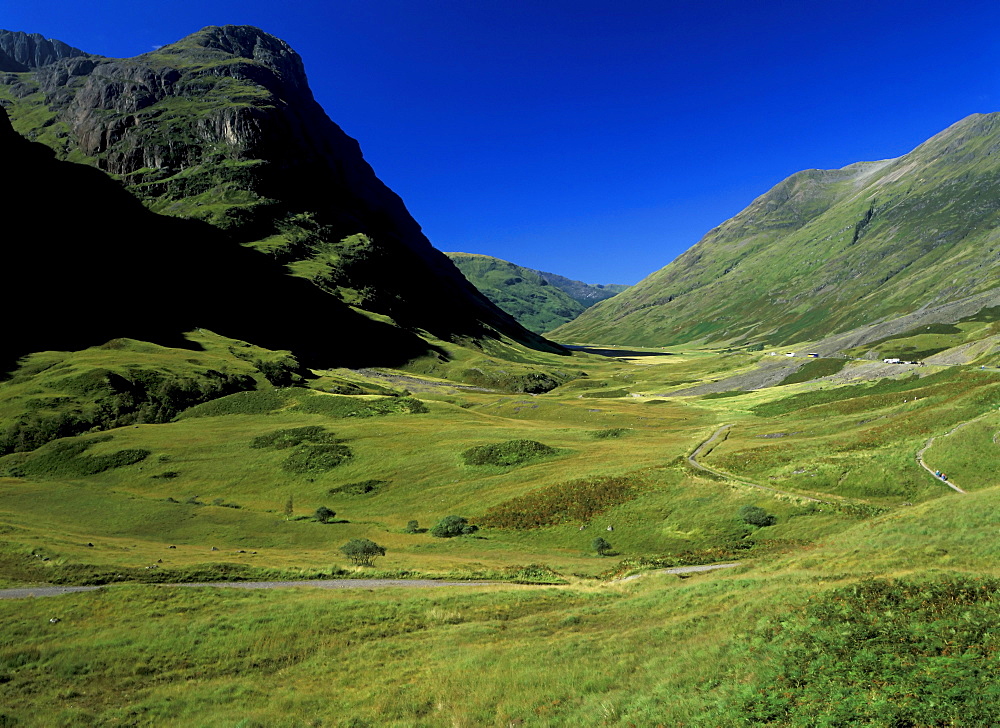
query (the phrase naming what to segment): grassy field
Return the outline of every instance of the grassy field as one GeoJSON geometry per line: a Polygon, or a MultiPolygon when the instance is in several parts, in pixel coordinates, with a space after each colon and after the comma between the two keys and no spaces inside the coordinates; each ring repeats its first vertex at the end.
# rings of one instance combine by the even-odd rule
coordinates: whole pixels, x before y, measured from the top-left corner
{"type": "MultiPolygon", "coordinates": [[[[789,656],[808,649],[809,624],[819,624],[838,641],[837,609],[868,614],[850,590],[863,586],[879,599],[918,600],[931,587],[956,595],[923,623],[882,625],[915,645],[955,611],[993,619],[992,581],[976,592],[954,579],[995,577],[999,375],[970,367],[926,368],[921,377],[862,382],[802,381],[733,396],[671,397],[673,391],[751,370],[762,354],[656,349],[648,356],[574,357],[582,375],[543,395],[507,394],[458,387],[407,371],[413,396],[402,395],[400,382],[354,372],[331,372],[314,382],[350,384],[367,393],[351,395],[268,387],[249,366],[259,388],[195,406],[169,422],[133,424],[62,439],[0,458],[0,584],[110,583],[98,592],[0,603],[0,713],[10,725],[290,726],[733,725],[753,715],[777,725],[816,725],[816,695],[795,687],[776,703],[761,700],[773,681],[795,681],[789,656]],[[252,591],[186,588],[149,582],[283,578],[342,578],[353,574],[499,580],[499,584],[436,589],[252,591]],[[739,569],[681,577],[649,574],[629,583],[608,580],[662,565],[741,560],[739,569]],[[700,462],[781,492],[767,492],[690,468],[686,457],[725,423],[731,426],[700,462]],[[352,567],[337,549],[352,538],[369,538],[387,549],[374,568],[352,567]],[[447,515],[464,516],[480,530],[457,538],[435,538],[427,530],[447,515]],[[924,459],[972,492],[957,494],[918,467],[914,455],[932,437],[924,459]],[[745,506],[759,506],[775,518],[773,526],[753,526],[738,515],[745,506]],[[598,557],[591,544],[598,535],[610,542],[611,556],[598,557]],[[321,505],[337,514],[326,524],[313,517],[321,505]],[[782,651],[765,647],[781,624],[782,651]],[[825,497],[838,505],[805,502],[795,494],[825,497]],[[482,452],[521,454],[493,461],[482,452]]],[[[941,725],[958,711],[985,710],[993,696],[973,694],[955,666],[938,662],[926,668],[957,680],[940,706],[941,725]]],[[[840,700],[857,724],[886,725],[912,714],[913,699],[888,695],[877,712],[840,700]]],[[[997,672],[995,648],[981,632],[965,630],[969,665],[982,679],[997,672]]],[[[857,667],[848,644],[827,667],[846,679],[857,667]]],[[[5,407],[43,396],[23,377],[5,407]]],[[[901,657],[885,668],[885,682],[914,680],[901,657]]]]}

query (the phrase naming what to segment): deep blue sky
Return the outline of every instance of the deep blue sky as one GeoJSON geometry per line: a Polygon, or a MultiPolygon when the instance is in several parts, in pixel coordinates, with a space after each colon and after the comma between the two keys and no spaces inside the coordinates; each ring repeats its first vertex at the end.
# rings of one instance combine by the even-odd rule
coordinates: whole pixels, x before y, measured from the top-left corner
{"type": "Polygon", "coordinates": [[[149,3],[132,0],[6,2],[0,10],[0,27],[39,33],[109,57],[133,56],[174,41],[209,24],[253,24],[287,41],[302,55],[314,92],[333,120],[358,141],[377,174],[401,196],[436,248],[482,253],[593,283],[632,283],[664,265],[782,179],[804,168],[835,168],[858,161],[898,156],[970,113],[1000,111],[1000,3],[996,0],[910,1],[802,0],[616,0],[297,0],[293,2],[214,0],[149,3]]]}

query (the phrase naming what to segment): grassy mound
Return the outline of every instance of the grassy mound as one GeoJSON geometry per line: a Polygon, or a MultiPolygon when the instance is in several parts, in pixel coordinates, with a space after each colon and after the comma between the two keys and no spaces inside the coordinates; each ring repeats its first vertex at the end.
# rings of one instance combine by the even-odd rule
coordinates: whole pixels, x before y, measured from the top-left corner
{"type": "Polygon", "coordinates": [[[333,444],[341,442],[330,432],[319,426],[306,426],[302,427],[280,430],[256,437],[251,443],[250,447],[256,449],[268,448],[283,449],[294,447],[305,443],[312,444],[333,444]]]}
{"type": "Polygon", "coordinates": [[[587,522],[596,515],[630,499],[636,494],[636,484],[629,478],[606,477],[569,482],[543,488],[490,508],[478,522],[480,526],[498,528],[529,529],[569,522],[587,522]]]}
{"type": "Polygon", "coordinates": [[[306,474],[324,472],[342,464],[352,457],[352,452],[346,445],[338,444],[329,444],[299,447],[282,462],[282,468],[289,472],[299,474],[306,474]]]}
{"type": "Polygon", "coordinates": [[[106,454],[96,455],[84,455],[86,451],[95,445],[113,440],[111,434],[87,439],[65,439],[51,443],[30,454],[15,454],[1,460],[7,465],[7,473],[14,477],[51,478],[62,477],[84,477],[135,464],[144,460],[151,454],[149,450],[136,448],[120,450],[106,454]]]}
{"type": "Polygon", "coordinates": [[[337,419],[351,417],[365,418],[397,414],[421,414],[430,411],[420,400],[410,397],[364,397],[345,395],[324,394],[301,388],[288,388],[274,390],[242,392],[215,400],[189,409],[181,417],[213,417],[229,415],[258,415],[281,411],[315,414],[337,419]]]}
{"type": "Polygon", "coordinates": [[[472,447],[462,452],[461,457],[465,464],[475,466],[513,467],[556,454],[556,449],[533,440],[520,439],[499,443],[472,447]]]}

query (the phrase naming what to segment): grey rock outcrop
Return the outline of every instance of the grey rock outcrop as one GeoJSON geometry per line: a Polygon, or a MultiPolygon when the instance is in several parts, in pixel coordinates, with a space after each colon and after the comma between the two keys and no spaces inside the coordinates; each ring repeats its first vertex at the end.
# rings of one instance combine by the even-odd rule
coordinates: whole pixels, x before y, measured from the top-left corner
{"type": "Polygon", "coordinates": [[[41,34],[4,30],[0,29],[0,70],[6,71],[19,72],[34,68],[39,68],[55,62],[61,59],[79,56],[87,56],[86,52],[55,39],[46,39],[41,34]]]}

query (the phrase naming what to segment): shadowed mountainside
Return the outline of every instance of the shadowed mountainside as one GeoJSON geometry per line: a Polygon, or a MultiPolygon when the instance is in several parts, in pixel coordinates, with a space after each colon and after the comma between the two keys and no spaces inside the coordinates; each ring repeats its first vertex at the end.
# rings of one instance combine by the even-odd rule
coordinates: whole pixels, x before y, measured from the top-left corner
{"type": "MultiPolygon", "coordinates": [[[[533,348],[557,353],[561,349],[518,325],[471,286],[444,255],[431,246],[398,197],[377,179],[355,142],[333,123],[312,97],[300,57],[284,42],[249,26],[210,27],[157,51],[126,60],[87,55],[62,43],[10,31],[0,34],[0,46],[9,72],[0,75],[0,99],[18,132],[53,149],[58,159],[91,165],[115,177],[151,211],[212,225],[233,240],[266,254],[278,266],[324,290],[334,310],[347,310],[343,303],[386,317],[405,330],[424,330],[444,340],[495,339],[505,336],[533,348]]],[[[173,238],[158,232],[141,242],[145,261],[171,259],[186,271],[203,266],[201,255],[177,246],[173,238]]],[[[338,322],[328,330],[343,349],[368,347],[371,340],[352,341],[338,322]]],[[[100,206],[79,202],[73,213],[92,220],[100,206]]],[[[309,313],[318,317],[318,337],[331,321],[320,308],[309,313]]],[[[132,227],[134,238],[145,238],[149,229],[132,227]]],[[[35,193],[53,189],[43,182],[35,193]]],[[[185,292],[192,287],[176,279],[185,292]]]]}
{"type": "Polygon", "coordinates": [[[319,366],[329,361],[352,365],[401,362],[428,352],[429,345],[413,333],[371,319],[331,297],[307,281],[287,276],[279,264],[235,243],[208,223],[166,217],[150,212],[106,174],[85,165],[58,161],[46,146],[29,142],[12,130],[5,114],[0,108],[0,147],[9,184],[5,200],[9,210],[2,251],[7,271],[18,271],[20,285],[4,285],[1,301],[7,313],[0,371],[8,371],[19,356],[44,349],[79,349],[124,336],[172,346],[191,347],[181,334],[199,326],[275,349],[290,349],[319,366]]]}

